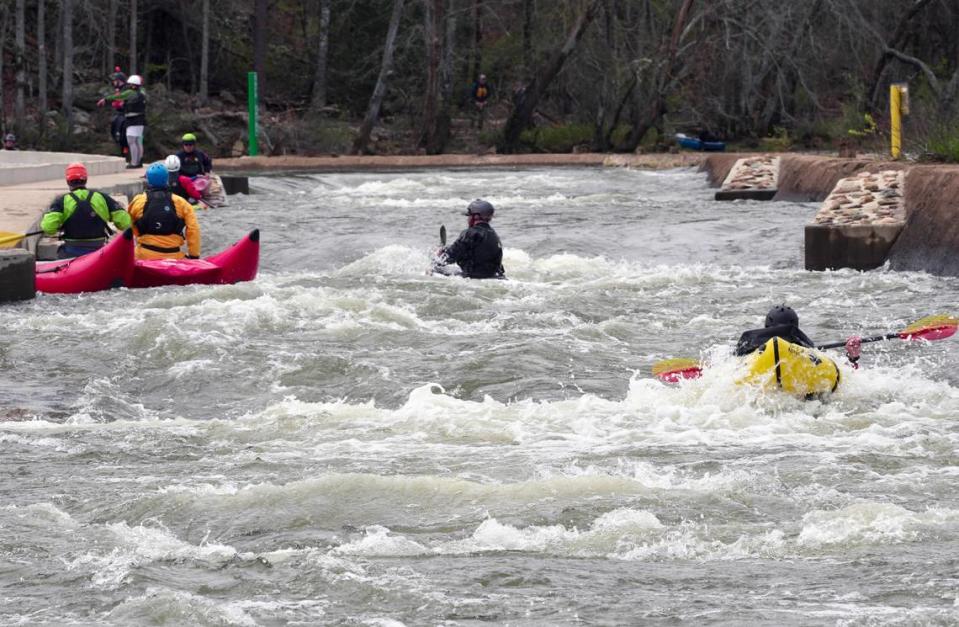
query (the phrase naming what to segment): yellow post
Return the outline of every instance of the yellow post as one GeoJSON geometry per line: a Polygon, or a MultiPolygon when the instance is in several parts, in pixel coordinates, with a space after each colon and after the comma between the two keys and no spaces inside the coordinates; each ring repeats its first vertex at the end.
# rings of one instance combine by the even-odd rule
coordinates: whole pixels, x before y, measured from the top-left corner
{"type": "Polygon", "coordinates": [[[897,159],[901,158],[902,137],[902,86],[899,84],[890,84],[890,106],[891,128],[891,155],[893,159],[897,159]]]}

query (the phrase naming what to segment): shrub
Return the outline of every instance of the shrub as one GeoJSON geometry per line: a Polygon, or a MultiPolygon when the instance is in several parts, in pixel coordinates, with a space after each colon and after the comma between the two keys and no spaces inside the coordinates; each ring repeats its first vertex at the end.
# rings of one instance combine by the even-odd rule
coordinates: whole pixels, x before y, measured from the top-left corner
{"type": "Polygon", "coordinates": [[[569,124],[560,126],[542,127],[528,129],[521,134],[520,141],[525,144],[533,151],[551,153],[570,153],[576,145],[591,144],[594,130],[591,125],[583,124],[569,124]]]}

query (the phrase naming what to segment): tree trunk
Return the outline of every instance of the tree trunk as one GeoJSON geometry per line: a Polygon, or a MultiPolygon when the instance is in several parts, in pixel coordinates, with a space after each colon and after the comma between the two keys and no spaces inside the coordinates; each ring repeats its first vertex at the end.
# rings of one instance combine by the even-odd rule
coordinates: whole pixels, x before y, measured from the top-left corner
{"type": "Polygon", "coordinates": [[[266,93],[266,79],[265,75],[267,26],[268,4],[268,0],[255,0],[254,51],[254,70],[257,74],[258,89],[260,94],[266,93]]]}
{"type": "Polygon", "coordinates": [[[516,94],[514,108],[505,126],[500,152],[509,153],[516,150],[521,133],[531,125],[533,115],[540,100],[549,86],[562,69],[566,61],[572,54],[602,5],[602,0],[591,0],[586,9],[579,15],[562,46],[554,51],[546,63],[524,87],[521,93],[516,94]]]}
{"type": "Polygon", "coordinates": [[[200,68],[199,105],[204,107],[208,102],[209,94],[208,90],[209,78],[209,36],[210,0],[203,0],[202,5],[201,63],[200,68]]]}
{"type": "Polygon", "coordinates": [[[451,118],[451,110],[453,99],[453,70],[456,24],[456,13],[455,0],[441,0],[444,4],[449,3],[445,8],[445,22],[437,19],[436,25],[444,28],[444,39],[439,68],[439,91],[438,106],[433,133],[427,143],[427,153],[432,154],[440,154],[444,152],[450,136],[451,118]]]}
{"type": "Polygon", "coordinates": [[[668,46],[662,55],[665,59],[661,74],[653,80],[651,87],[654,93],[649,94],[647,107],[637,106],[630,133],[621,149],[627,152],[634,152],[647,132],[654,127],[667,110],[666,103],[666,96],[671,87],[676,68],[676,64],[680,40],[687,23],[692,5],[695,0],[684,0],[677,13],[668,46]]]}
{"type": "Polygon", "coordinates": [[[523,36],[523,64],[527,76],[530,72],[534,63],[533,56],[532,36],[533,30],[534,0],[524,0],[523,9],[524,7],[523,36]]]}
{"type": "Polygon", "coordinates": [[[109,0],[107,20],[108,18],[107,31],[107,60],[108,74],[112,74],[115,70],[116,52],[116,24],[118,8],[118,0],[109,0]]]}
{"type": "Polygon", "coordinates": [[[138,52],[137,47],[138,21],[138,9],[137,4],[138,0],[131,0],[130,5],[129,40],[129,75],[137,74],[137,56],[138,52]]]}
{"type": "Polygon", "coordinates": [[[0,130],[6,129],[6,107],[5,109],[6,98],[5,89],[6,89],[5,82],[1,79],[4,75],[4,55],[2,52],[6,46],[6,37],[9,15],[9,11],[3,11],[0,21],[0,130]]]}
{"type": "Polygon", "coordinates": [[[314,80],[312,100],[312,107],[317,110],[327,105],[327,71],[329,40],[329,33],[331,18],[331,0],[320,0],[319,39],[317,53],[316,70],[314,80]]]}
{"type": "Polygon", "coordinates": [[[424,0],[425,15],[424,32],[427,54],[427,73],[424,104],[423,125],[420,137],[420,145],[426,147],[428,153],[432,151],[440,141],[437,135],[437,127],[440,92],[440,79],[439,75],[442,52],[442,27],[445,16],[445,0],[424,0]]]}
{"type": "Polygon", "coordinates": [[[404,0],[394,0],[380,71],[368,108],[366,115],[361,125],[351,150],[352,154],[366,153],[372,130],[379,116],[379,112],[386,92],[388,80],[392,74],[393,58],[397,35],[402,15],[404,0]]]}
{"type": "Polygon", "coordinates": [[[16,97],[15,102],[15,126],[17,134],[22,134],[25,128],[25,105],[26,71],[25,62],[26,56],[25,33],[25,0],[16,0],[15,31],[15,54],[14,58],[15,68],[16,97]]]}
{"type": "Polygon", "coordinates": [[[40,132],[44,133],[46,126],[44,117],[48,107],[47,92],[47,55],[45,41],[45,8],[46,0],[39,0],[37,12],[37,35],[38,57],[38,100],[40,132]]]}
{"type": "Polygon", "coordinates": [[[73,61],[74,57],[73,38],[73,0],[61,0],[61,9],[63,16],[63,30],[62,35],[64,56],[63,61],[62,100],[62,109],[66,121],[68,134],[72,134],[73,126],[73,61]]]}
{"type": "Polygon", "coordinates": [[[471,61],[468,69],[470,74],[469,80],[476,80],[481,70],[482,62],[482,51],[481,47],[482,33],[482,8],[483,0],[472,0],[472,7],[471,16],[473,35],[470,55],[471,61]]]}
{"type": "MultiPolygon", "coordinates": [[[[912,21],[917,16],[930,4],[933,0],[914,0],[912,5],[899,22],[893,35],[887,44],[888,48],[899,48],[905,39],[912,21]]],[[[873,111],[883,108],[878,105],[882,84],[882,78],[888,61],[894,57],[887,51],[883,51],[877,61],[874,69],[869,91],[870,98],[869,103],[873,111]]]]}

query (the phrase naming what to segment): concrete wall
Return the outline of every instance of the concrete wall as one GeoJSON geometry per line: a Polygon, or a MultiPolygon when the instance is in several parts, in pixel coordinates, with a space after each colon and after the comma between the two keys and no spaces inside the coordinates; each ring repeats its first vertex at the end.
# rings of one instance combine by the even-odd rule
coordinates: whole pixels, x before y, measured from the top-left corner
{"type": "Polygon", "coordinates": [[[91,178],[100,175],[116,174],[124,170],[126,165],[125,161],[119,157],[71,153],[24,151],[0,151],[0,186],[15,185],[34,182],[62,179],[67,165],[73,162],[81,162],[86,166],[91,178]]]}
{"type": "Polygon", "coordinates": [[[892,269],[906,271],[924,271],[939,275],[959,276],[959,166],[915,166],[907,173],[905,182],[907,217],[906,224],[890,251],[888,258],[892,269]]]}
{"type": "Polygon", "coordinates": [[[32,254],[25,250],[19,249],[11,249],[7,250],[0,250],[0,304],[7,302],[20,301],[34,298],[36,293],[35,282],[35,260],[32,254]]]}

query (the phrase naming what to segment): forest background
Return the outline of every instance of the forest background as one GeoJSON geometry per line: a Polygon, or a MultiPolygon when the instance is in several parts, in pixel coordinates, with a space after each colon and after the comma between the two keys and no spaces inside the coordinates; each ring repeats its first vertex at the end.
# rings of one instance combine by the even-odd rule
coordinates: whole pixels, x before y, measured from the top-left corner
{"type": "Polygon", "coordinates": [[[95,100],[110,92],[108,78],[114,67],[144,76],[148,98],[147,158],[168,154],[184,131],[198,132],[201,146],[217,156],[245,154],[247,71],[258,71],[261,99],[260,151],[268,154],[634,151],[668,150],[677,131],[723,139],[736,148],[766,150],[828,150],[848,141],[865,150],[881,148],[887,127],[889,83],[908,82],[911,104],[904,148],[909,155],[940,160],[959,161],[959,2],[948,0],[58,0],[0,0],[0,127],[17,134],[22,147],[114,153],[108,134],[109,109],[97,109],[95,100]],[[486,126],[477,129],[470,87],[481,72],[487,74],[493,93],[486,126]]]}

